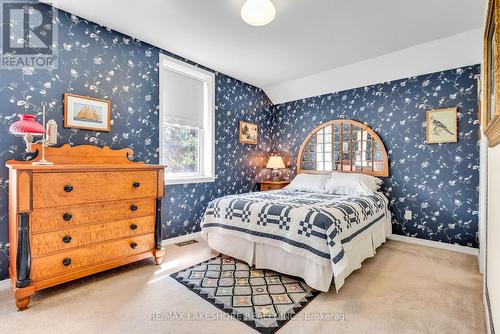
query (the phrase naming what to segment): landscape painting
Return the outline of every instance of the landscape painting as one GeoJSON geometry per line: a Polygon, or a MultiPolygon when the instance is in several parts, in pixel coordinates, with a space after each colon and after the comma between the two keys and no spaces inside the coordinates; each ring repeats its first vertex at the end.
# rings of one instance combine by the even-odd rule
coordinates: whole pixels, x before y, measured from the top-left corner
{"type": "Polygon", "coordinates": [[[110,101],[106,100],[66,93],[64,97],[64,126],[68,128],[73,128],[96,131],[103,131],[107,132],[110,131],[110,101]]]}
{"type": "Polygon", "coordinates": [[[255,145],[257,144],[258,136],[258,128],[257,124],[252,123],[244,121],[240,121],[239,142],[243,144],[251,144],[255,145]]]}

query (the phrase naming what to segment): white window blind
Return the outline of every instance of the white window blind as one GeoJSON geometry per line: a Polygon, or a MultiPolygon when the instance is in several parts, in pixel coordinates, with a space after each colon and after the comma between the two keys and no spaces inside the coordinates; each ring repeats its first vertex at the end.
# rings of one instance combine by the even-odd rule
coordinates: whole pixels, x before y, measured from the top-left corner
{"type": "Polygon", "coordinates": [[[165,184],[179,184],[209,182],[214,182],[215,178],[215,74],[203,69],[170,57],[160,54],[160,69],[159,73],[160,83],[160,137],[160,161],[165,167],[165,184]]]}
{"type": "Polygon", "coordinates": [[[162,98],[164,110],[164,117],[163,121],[173,125],[185,126],[203,129],[204,123],[204,117],[205,85],[204,81],[170,69],[166,69],[163,74],[162,91],[162,98]]]}

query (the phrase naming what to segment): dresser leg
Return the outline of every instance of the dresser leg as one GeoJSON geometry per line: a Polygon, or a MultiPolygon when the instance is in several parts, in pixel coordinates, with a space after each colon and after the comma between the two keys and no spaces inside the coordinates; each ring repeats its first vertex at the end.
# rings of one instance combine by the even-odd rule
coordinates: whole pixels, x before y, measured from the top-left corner
{"type": "Polygon", "coordinates": [[[162,249],[158,249],[154,250],[153,254],[155,258],[155,262],[158,266],[159,265],[162,263],[165,252],[164,248],[160,248],[162,249]]]}
{"type": "Polygon", "coordinates": [[[28,308],[30,301],[31,296],[35,293],[35,290],[32,284],[26,287],[19,289],[15,289],[14,294],[16,305],[19,311],[22,311],[28,308]]]}
{"type": "Polygon", "coordinates": [[[28,295],[28,297],[17,299],[16,297],[16,305],[18,309],[18,311],[23,311],[27,309],[30,302],[30,298],[28,295]]]}

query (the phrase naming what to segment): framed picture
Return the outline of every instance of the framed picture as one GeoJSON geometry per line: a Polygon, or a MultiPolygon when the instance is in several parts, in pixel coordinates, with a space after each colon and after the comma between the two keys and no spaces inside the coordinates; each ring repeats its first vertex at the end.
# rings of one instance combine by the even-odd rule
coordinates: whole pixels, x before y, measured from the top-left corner
{"type": "Polygon", "coordinates": [[[72,94],[66,93],[64,96],[64,127],[81,129],[86,130],[101,131],[108,132],[111,130],[110,123],[110,114],[111,110],[110,101],[106,100],[72,94]]]}
{"type": "Polygon", "coordinates": [[[484,133],[488,139],[490,148],[500,143],[500,94],[498,90],[500,86],[500,57],[499,53],[500,41],[500,32],[497,33],[500,23],[500,0],[489,0],[486,27],[484,37],[483,86],[482,98],[483,102],[483,117],[482,117],[484,133]]]}
{"type": "Polygon", "coordinates": [[[256,145],[258,140],[258,128],[257,124],[252,123],[244,121],[240,121],[239,140],[240,143],[245,144],[251,144],[256,145]]]}
{"type": "Polygon", "coordinates": [[[446,109],[434,110],[427,111],[426,118],[426,144],[446,143],[450,143],[457,142],[458,138],[457,117],[457,108],[450,108],[446,109]]]}

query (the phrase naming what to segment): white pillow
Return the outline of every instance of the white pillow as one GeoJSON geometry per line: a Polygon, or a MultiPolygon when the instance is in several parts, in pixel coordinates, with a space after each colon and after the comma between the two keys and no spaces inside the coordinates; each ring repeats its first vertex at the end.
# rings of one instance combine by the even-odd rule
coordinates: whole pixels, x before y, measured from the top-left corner
{"type": "Polygon", "coordinates": [[[300,173],[293,179],[289,185],[284,188],[284,189],[288,190],[310,192],[324,192],[325,188],[325,185],[330,175],[314,174],[300,173]]]}
{"type": "Polygon", "coordinates": [[[357,173],[342,173],[333,171],[325,186],[325,192],[331,194],[354,195],[362,195],[371,194],[379,190],[380,185],[384,182],[380,179],[369,175],[357,173]]]}

